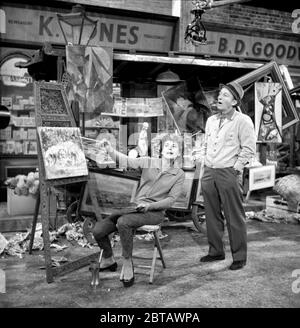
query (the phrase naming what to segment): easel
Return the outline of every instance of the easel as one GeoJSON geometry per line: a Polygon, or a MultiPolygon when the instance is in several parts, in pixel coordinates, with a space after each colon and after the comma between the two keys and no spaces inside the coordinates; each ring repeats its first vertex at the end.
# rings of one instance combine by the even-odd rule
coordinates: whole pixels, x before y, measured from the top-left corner
{"type": "MultiPolygon", "coordinates": [[[[38,214],[41,205],[41,214],[42,228],[44,247],[44,254],[46,270],[46,279],[48,283],[53,282],[54,276],[71,272],[89,264],[89,262],[100,256],[98,252],[81,258],[58,267],[53,268],[50,249],[49,226],[50,212],[50,198],[51,188],[55,187],[79,182],[86,183],[88,176],[83,176],[59,179],[46,180],[45,169],[42,154],[41,144],[39,138],[37,138],[37,149],[38,151],[40,191],[37,199],[33,221],[29,252],[31,254],[38,214]]],[[[36,127],[64,127],[76,127],[75,121],[67,100],[64,88],[62,84],[45,82],[34,82],[35,105],[36,127]],[[53,102],[49,102],[50,98],[53,102]]]]}

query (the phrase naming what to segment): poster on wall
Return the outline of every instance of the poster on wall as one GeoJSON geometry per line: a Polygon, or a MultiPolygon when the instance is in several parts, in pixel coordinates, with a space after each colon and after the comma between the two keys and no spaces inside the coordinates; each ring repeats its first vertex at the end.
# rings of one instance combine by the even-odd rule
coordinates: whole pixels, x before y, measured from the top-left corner
{"type": "Polygon", "coordinates": [[[282,87],[281,83],[255,83],[255,128],[257,140],[258,142],[281,143],[282,141],[282,87]]]}
{"type": "Polygon", "coordinates": [[[89,175],[80,135],[80,129],[71,127],[38,127],[38,133],[41,147],[42,155],[45,171],[45,180],[85,176],[89,175]]]}
{"type": "Polygon", "coordinates": [[[108,47],[72,46],[67,46],[66,49],[67,67],[67,71],[69,75],[69,82],[66,88],[68,98],[70,105],[74,100],[78,103],[80,112],[99,114],[103,112],[112,112],[113,104],[113,85],[112,81],[113,69],[113,55],[112,48],[108,47]]]}

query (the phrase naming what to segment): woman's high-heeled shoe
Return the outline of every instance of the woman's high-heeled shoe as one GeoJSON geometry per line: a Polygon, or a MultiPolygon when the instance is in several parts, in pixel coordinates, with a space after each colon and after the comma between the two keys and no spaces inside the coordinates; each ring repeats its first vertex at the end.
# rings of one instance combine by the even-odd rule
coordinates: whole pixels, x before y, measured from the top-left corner
{"type": "Polygon", "coordinates": [[[131,287],[134,283],[134,279],[135,279],[133,274],[133,277],[131,279],[127,280],[124,279],[122,280],[124,287],[131,287]]]}
{"type": "Polygon", "coordinates": [[[117,262],[113,263],[113,264],[103,268],[100,268],[99,271],[102,272],[108,270],[112,272],[115,272],[117,269],[117,262]]]}
{"type": "Polygon", "coordinates": [[[124,287],[131,287],[134,283],[135,278],[134,275],[134,267],[132,262],[133,277],[132,278],[128,280],[124,279],[122,280],[124,287]]]}

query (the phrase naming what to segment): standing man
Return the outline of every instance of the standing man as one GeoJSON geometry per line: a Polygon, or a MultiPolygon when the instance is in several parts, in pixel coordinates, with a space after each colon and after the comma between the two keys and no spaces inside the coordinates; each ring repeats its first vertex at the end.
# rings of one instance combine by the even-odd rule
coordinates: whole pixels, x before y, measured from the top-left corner
{"type": "Polygon", "coordinates": [[[208,254],[200,259],[201,262],[209,262],[225,259],[224,247],[222,239],[224,232],[224,215],[226,220],[233,262],[230,267],[231,270],[237,270],[246,265],[247,255],[247,236],[245,220],[245,214],[242,202],[242,174],[244,166],[255,156],[256,150],[256,140],[253,122],[250,117],[237,111],[237,106],[239,105],[244,93],[242,88],[237,82],[232,82],[222,86],[219,93],[217,107],[220,112],[208,118],[206,125],[204,147],[202,153],[205,165],[202,181],[202,189],[204,200],[209,248],[208,254]]]}

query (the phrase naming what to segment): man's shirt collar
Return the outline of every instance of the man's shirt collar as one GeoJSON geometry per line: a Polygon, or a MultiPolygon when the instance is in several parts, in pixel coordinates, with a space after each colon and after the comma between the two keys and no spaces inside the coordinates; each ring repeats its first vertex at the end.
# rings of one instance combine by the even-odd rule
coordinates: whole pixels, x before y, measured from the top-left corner
{"type": "Polygon", "coordinates": [[[227,118],[229,120],[233,120],[236,115],[237,112],[236,109],[233,109],[233,110],[226,114],[218,113],[216,116],[217,119],[224,118],[222,119],[227,118]]]}

